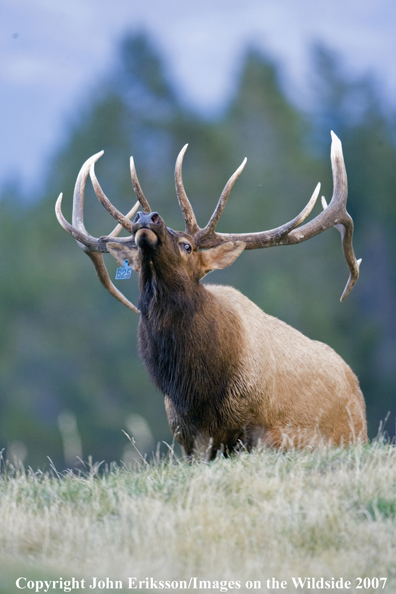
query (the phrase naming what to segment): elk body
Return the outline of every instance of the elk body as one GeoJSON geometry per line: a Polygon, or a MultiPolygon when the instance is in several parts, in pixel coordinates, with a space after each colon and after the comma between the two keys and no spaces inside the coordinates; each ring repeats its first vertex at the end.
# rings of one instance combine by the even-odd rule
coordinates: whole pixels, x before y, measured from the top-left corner
{"type": "Polygon", "coordinates": [[[177,158],[175,174],[177,194],[186,224],[184,233],[168,229],[158,213],[152,211],[142,191],[131,159],[132,183],[139,202],[125,217],[112,205],[101,189],[95,175],[94,165],[102,153],[93,156],[82,167],[75,187],[72,226],[67,222],[61,211],[62,194],[58,200],[56,210],[59,221],[93,260],[101,282],[112,294],[130,308],[140,313],[138,336],[140,353],[151,378],[165,396],[165,406],[171,431],[189,456],[198,451],[213,459],[219,449],[227,453],[242,445],[248,449],[260,443],[278,448],[322,444],[346,445],[354,441],[367,439],[365,403],[356,377],[348,365],[327,345],[311,340],[278,319],[266,314],[233,287],[205,284],[199,282],[208,272],[229,266],[243,250],[300,243],[334,225],[341,231],[343,249],[350,271],[350,276],[341,300],[347,296],[358,278],[360,261],[355,258],[352,245],[353,222],[346,210],[347,182],[340,140],[333,134],[331,156],[334,190],[329,206],[322,198],[323,210],[316,218],[301,226],[313,208],[320,190],[319,184],[304,210],[290,222],[274,230],[244,234],[219,234],[215,229],[231,189],[245,164],[245,160],[226,185],[210,221],[203,230],[199,227],[183,186],[181,168],[186,146],[177,158]],[[97,196],[119,224],[110,235],[97,239],[89,235],[83,223],[84,188],[89,173],[97,196]],[[102,252],[110,252],[121,265],[126,259],[139,275],[139,310],[126,299],[110,281],[102,256],[102,252]],[[118,238],[122,226],[129,232],[130,237],[118,238]],[[142,211],[130,222],[140,204],[142,211]]]}

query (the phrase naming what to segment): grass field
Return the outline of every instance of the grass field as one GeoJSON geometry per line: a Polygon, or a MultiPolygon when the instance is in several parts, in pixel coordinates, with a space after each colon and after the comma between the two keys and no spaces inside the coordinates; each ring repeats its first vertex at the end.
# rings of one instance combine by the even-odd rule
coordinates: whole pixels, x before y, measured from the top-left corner
{"type": "Polygon", "coordinates": [[[268,450],[240,454],[230,459],[219,458],[211,463],[189,463],[170,454],[168,459],[142,463],[136,470],[90,466],[81,476],[53,471],[46,474],[3,467],[0,482],[0,593],[45,591],[45,584],[41,590],[39,580],[64,580],[48,592],[67,591],[66,580],[85,578],[73,592],[94,591],[89,586],[97,578],[97,591],[108,592],[141,585],[144,592],[162,590],[160,580],[176,582],[163,585],[165,590],[182,592],[188,589],[204,592],[247,591],[318,592],[326,582],[312,582],[313,578],[334,579],[324,591],[396,593],[396,447],[378,440],[368,445],[359,444],[348,449],[279,452],[268,450]],[[299,587],[292,580],[298,578],[312,578],[299,587]],[[18,583],[24,590],[16,588],[17,577],[27,578],[18,583]]]}

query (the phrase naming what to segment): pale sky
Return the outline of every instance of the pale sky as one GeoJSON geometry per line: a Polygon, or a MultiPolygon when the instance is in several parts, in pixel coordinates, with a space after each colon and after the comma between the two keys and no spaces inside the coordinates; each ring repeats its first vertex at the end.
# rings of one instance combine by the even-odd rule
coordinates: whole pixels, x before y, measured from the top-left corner
{"type": "Polygon", "coordinates": [[[388,102],[396,109],[396,4],[394,0],[213,0],[1,0],[0,9],[0,185],[11,175],[18,178],[24,191],[33,191],[39,184],[52,153],[65,137],[66,125],[85,104],[98,83],[116,61],[118,43],[127,31],[145,30],[156,44],[166,63],[171,80],[184,100],[197,109],[209,113],[221,108],[232,90],[246,46],[250,44],[261,49],[281,66],[284,86],[293,100],[303,106],[309,103],[310,53],[313,44],[319,41],[337,52],[343,60],[345,71],[353,76],[370,73],[376,77],[388,102]]]}

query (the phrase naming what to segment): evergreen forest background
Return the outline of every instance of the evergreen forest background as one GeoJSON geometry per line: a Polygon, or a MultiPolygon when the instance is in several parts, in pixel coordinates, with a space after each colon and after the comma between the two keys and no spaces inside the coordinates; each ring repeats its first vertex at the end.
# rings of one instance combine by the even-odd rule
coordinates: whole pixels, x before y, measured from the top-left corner
{"type": "MultiPolygon", "coordinates": [[[[53,155],[42,195],[27,199],[12,182],[0,190],[0,449],[5,448],[7,457],[44,470],[51,459],[59,469],[79,465],[78,458],[130,463],[137,454],[122,431],[134,437],[139,450],[150,454],[159,442],[171,443],[162,397],[151,383],[137,353],[137,316],[111,297],[100,285],[90,261],[55,220],[54,207],[58,194],[64,192],[64,214],[71,221],[71,197],[78,172],[85,159],[104,148],[105,152],[95,169],[104,191],[121,211],[127,212],[135,201],[129,175],[129,155],[134,156],[140,183],[153,208],[159,211],[170,228],[183,229],[173,181],[174,161],[185,142],[190,143],[183,165],[184,184],[201,226],[206,223],[229,176],[247,156],[247,166],[234,187],[217,230],[239,232],[269,229],[293,218],[307,202],[319,180],[326,198],[331,199],[330,129],[342,139],[349,184],[348,210],[355,221],[354,245],[356,256],[363,259],[360,279],[345,303],[338,302],[348,276],[337,230],[332,229],[300,246],[244,252],[230,268],[210,275],[207,281],[234,285],[268,313],[277,316],[311,337],[330,344],[356,371],[366,398],[370,437],[374,437],[389,411],[386,429],[394,436],[396,369],[396,177],[395,114],[385,106],[373,79],[346,80],[339,59],[328,49],[318,46],[312,50],[312,109],[303,112],[291,103],[280,83],[278,67],[256,50],[248,49],[232,97],[219,115],[206,119],[184,103],[170,83],[159,49],[144,34],[127,36],[120,46],[118,67],[99,82],[93,95],[76,109],[67,140],[53,155]]],[[[107,234],[115,225],[87,185],[85,219],[88,230],[95,236],[107,234]]],[[[136,304],[138,298],[137,278],[134,274],[131,281],[118,282],[119,288],[136,304]]],[[[117,264],[110,256],[106,261],[113,277],[117,264]]]]}

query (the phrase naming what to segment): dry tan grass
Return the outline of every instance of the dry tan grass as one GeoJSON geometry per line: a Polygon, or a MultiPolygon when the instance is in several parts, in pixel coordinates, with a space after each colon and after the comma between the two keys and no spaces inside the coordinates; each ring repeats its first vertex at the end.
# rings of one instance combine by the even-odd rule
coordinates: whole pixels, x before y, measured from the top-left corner
{"type": "Polygon", "coordinates": [[[342,577],[354,581],[350,591],[355,592],[356,577],[387,577],[386,590],[369,588],[356,591],[369,592],[375,591],[396,592],[396,451],[394,446],[376,441],[369,445],[356,445],[347,450],[339,449],[281,452],[265,450],[249,454],[243,453],[230,459],[220,458],[211,463],[190,463],[173,458],[144,465],[135,471],[114,467],[102,473],[92,466],[84,476],[45,474],[21,471],[3,475],[0,481],[0,565],[13,562],[15,574],[30,576],[34,568],[45,579],[85,576],[89,582],[94,575],[125,581],[129,577],[169,580],[188,580],[192,575],[201,580],[235,580],[241,582],[240,591],[245,591],[246,580],[260,580],[264,592],[266,580],[271,577],[288,582],[287,592],[312,590],[295,589],[291,581],[292,576],[342,577]]]}

